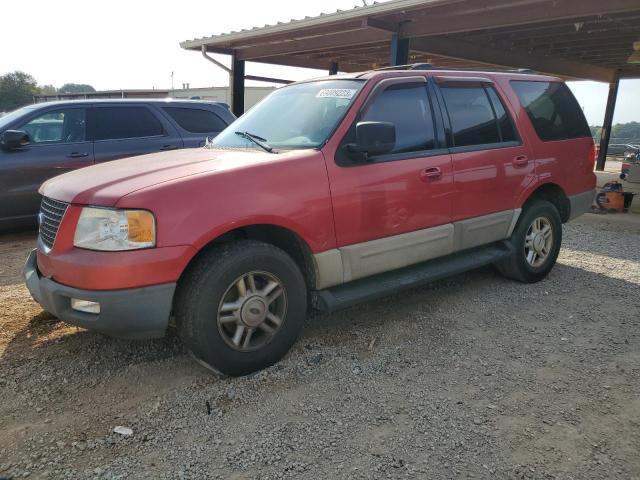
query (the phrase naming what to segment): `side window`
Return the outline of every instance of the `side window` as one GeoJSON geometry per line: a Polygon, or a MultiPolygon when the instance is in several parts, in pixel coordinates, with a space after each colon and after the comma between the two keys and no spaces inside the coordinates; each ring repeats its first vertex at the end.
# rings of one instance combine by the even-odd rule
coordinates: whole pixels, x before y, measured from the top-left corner
{"type": "Polygon", "coordinates": [[[96,140],[125,139],[158,136],[163,135],[164,131],[160,121],[156,118],[154,114],[145,107],[94,107],[93,122],[96,140]]]}
{"type": "Polygon", "coordinates": [[[164,107],[164,111],[170,115],[181,128],[191,133],[208,133],[219,132],[225,129],[227,125],[223,120],[214,113],[208,110],[196,108],[164,107]]]}
{"type": "Polygon", "coordinates": [[[511,84],[519,99],[526,111],[540,139],[544,141],[548,141],[587,137],[591,136],[589,128],[581,108],[567,86],[563,83],[555,82],[542,82],[513,80],[511,84]]]}
{"type": "Polygon", "coordinates": [[[32,144],[46,144],[67,143],[84,142],[86,139],[86,109],[82,108],[72,108],[50,111],[31,120],[19,128],[28,134],[32,144]]]}
{"type": "Polygon", "coordinates": [[[425,84],[405,85],[402,84],[390,87],[380,94],[368,107],[359,121],[381,121],[394,123],[396,130],[396,145],[392,153],[401,153],[414,152],[434,149],[436,144],[435,139],[435,131],[431,107],[425,84]]]}
{"type": "Polygon", "coordinates": [[[513,123],[496,91],[493,87],[488,87],[486,91],[489,97],[496,116],[502,142],[506,142],[517,141],[518,139],[513,123]]]}
{"type": "Polygon", "coordinates": [[[441,88],[451,124],[454,147],[491,144],[500,142],[500,135],[492,107],[484,88],[480,85],[466,85],[462,84],[443,85],[441,88]]]}

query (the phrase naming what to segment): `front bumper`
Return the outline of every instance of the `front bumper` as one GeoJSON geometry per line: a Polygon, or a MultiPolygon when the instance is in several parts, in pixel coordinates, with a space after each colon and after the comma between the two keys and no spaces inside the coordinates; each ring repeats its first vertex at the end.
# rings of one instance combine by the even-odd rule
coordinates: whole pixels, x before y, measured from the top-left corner
{"type": "Polygon", "coordinates": [[[86,290],[65,286],[41,275],[37,267],[36,250],[32,250],[22,271],[25,282],[33,298],[48,312],[67,323],[106,334],[117,338],[140,339],[158,338],[164,336],[169,320],[176,283],[172,283],[120,290],[86,290]],[[71,308],[71,298],[96,302],[100,303],[100,314],[84,313],[71,308]]]}

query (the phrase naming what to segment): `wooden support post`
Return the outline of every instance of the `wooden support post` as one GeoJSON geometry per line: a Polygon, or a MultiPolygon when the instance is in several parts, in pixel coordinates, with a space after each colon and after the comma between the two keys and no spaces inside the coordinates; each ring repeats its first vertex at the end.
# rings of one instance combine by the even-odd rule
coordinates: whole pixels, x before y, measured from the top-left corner
{"type": "Polygon", "coordinates": [[[603,171],[605,166],[609,143],[611,134],[611,130],[617,97],[620,79],[618,71],[616,73],[614,79],[609,85],[609,92],[606,107],[604,121],[602,128],[599,152],[597,161],[596,170],[603,171]]]}

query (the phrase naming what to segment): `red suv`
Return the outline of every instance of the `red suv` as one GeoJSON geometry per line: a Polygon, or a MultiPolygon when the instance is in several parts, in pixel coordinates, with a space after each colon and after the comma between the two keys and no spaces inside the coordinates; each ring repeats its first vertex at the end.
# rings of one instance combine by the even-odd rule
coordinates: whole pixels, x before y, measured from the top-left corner
{"type": "Polygon", "coordinates": [[[525,283],[543,279],[554,266],[561,244],[562,224],[589,209],[595,192],[594,143],[580,107],[565,84],[557,78],[516,72],[451,71],[412,66],[300,82],[277,90],[216,137],[207,148],[161,153],[94,166],[57,177],[42,185],[39,245],[26,262],[24,277],[32,296],[48,311],[67,322],[118,337],[147,338],[162,336],[174,322],[188,348],[198,360],[228,375],[242,375],[273,364],[289,350],[298,335],[309,305],[326,312],[487,264],[495,264],[504,275],[525,283]]]}

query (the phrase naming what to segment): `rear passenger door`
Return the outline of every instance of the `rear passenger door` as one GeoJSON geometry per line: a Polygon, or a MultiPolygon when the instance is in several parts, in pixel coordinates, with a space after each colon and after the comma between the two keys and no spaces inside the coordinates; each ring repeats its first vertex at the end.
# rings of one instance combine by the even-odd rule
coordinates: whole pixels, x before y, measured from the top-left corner
{"type": "Polygon", "coordinates": [[[177,149],[183,147],[183,142],[173,125],[147,105],[106,105],[95,105],[91,110],[90,123],[94,141],[94,153],[96,162],[103,162],[137,155],[177,149]]]}
{"type": "Polygon", "coordinates": [[[453,203],[453,222],[474,219],[460,225],[466,234],[459,235],[457,249],[465,248],[503,238],[513,222],[518,195],[527,185],[535,180],[535,169],[528,146],[525,145],[516,129],[507,103],[502,100],[492,80],[458,77],[435,77],[447,127],[453,167],[455,193],[453,203]]]}
{"type": "Polygon", "coordinates": [[[213,138],[227,127],[227,123],[214,112],[204,108],[180,106],[164,106],[160,108],[176,123],[184,142],[185,148],[203,146],[208,138],[213,138]]]}

